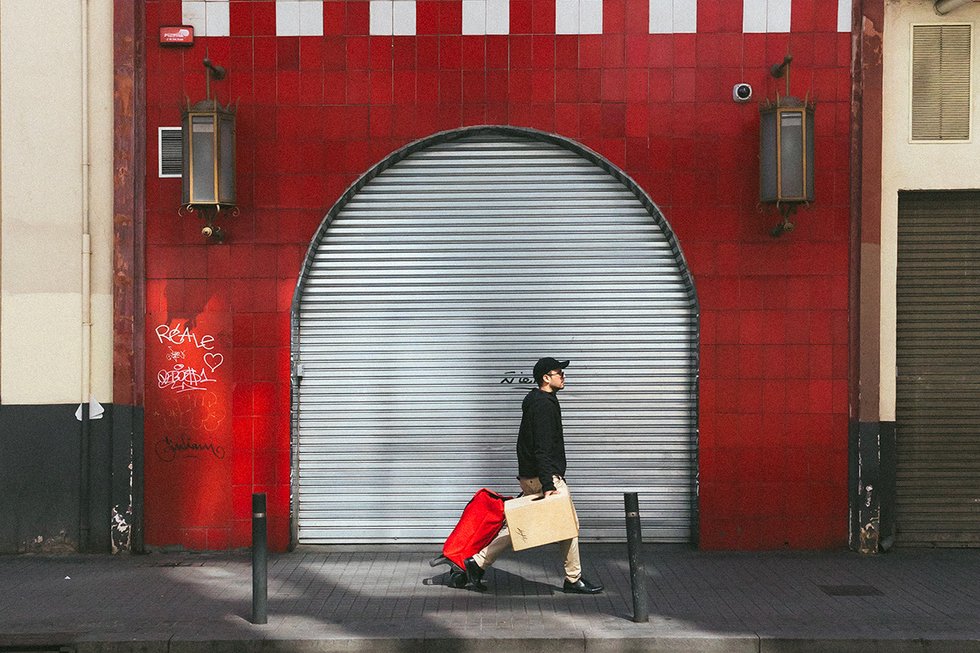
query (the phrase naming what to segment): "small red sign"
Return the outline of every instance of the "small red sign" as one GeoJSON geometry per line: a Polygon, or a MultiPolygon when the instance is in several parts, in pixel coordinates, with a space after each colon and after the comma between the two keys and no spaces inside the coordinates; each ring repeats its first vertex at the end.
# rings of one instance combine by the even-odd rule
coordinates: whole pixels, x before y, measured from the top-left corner
{"type": "Polygon", "coordinates": [[[194,28],[190,25],[181,25],[177,26],[160,26],[160,43],[164,45],[192,45],[194,42],[194,28]]]}

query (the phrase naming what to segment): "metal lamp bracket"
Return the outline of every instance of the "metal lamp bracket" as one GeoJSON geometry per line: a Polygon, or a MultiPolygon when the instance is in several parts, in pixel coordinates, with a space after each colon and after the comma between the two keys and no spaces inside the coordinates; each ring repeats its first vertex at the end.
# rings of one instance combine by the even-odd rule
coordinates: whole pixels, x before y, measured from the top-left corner
{"type": "Polygon", "coordinates": [[[225,241],[225,233],[222,227],[216,224],[216,220],[224,213],[236,218],[240,213],[238,206],[231,206],[229,210],[221,205],[201,204],[203,205],[188,204],[181,206],[178,210],[178,214],[183,216],[185,212],[189,214],[197,213],[205,222],[205,226],[201,230],[202,235],[209,242],[219,244],[225,241]]]}

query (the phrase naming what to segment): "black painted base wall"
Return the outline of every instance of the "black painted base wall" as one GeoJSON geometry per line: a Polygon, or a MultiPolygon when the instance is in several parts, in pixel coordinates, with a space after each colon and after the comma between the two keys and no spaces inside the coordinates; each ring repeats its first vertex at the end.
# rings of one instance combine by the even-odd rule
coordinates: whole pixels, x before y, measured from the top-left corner
{"type": "Polygon", "coordinates": [[[851,549],[868,553],[889,549],[894,542],[895,532],[896,470],[896,422],[851,422],[849,426],[849,479],[850,529],[849,540],[851,549]]]}
{"type": "Polygon", "coordinates": [[[141,410],[131,407],[106,405],[102,419],[89,420],[87,456],[83,454],[83,426],[75,415],[78,405],[0,405],[0,553],[47,551],[110,552],[114,534],[120,530],[131,532],[132,525],[131,488],[132,443],[142,440],[141,410]],[[125,516],[114,520],[114,507],[125,516]]]}
{"type": "Polygon", "coordinates": [[[896,444],[897,427],[895,422],[881,422],[880,440],[881,472],[881,546],[886,552],[894,544],[896,517],[895,513],[897,461],[896,444]]]}

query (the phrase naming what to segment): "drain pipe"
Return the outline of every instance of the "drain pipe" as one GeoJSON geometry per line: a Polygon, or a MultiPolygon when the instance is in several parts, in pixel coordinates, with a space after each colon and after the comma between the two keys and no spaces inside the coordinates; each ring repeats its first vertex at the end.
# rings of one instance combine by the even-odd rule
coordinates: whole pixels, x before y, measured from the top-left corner
{"type": "Polygon", "coordinates": [[[91,171],[89,121],[89,0],[80,0],[81,20],[81,200],[81,384],[80,392],[81,416],[79,519],[79,547],[83,552],[90,549],[90,456],[91,420],[89,404],[92,386],[92,283],[90,217],[90,175],[91,171]]]}
{"type": "Polygon", "coordinates": [[[974,1],[972,0],[936,0],[934,7],[938,15],[945,15],[964,5],[974,1]]]}

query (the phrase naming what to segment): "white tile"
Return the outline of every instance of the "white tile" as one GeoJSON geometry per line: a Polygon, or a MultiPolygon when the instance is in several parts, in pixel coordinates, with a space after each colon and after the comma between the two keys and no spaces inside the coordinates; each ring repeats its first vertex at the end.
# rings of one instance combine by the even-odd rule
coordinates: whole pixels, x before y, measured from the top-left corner
{"type": "Polygon", "coordinates": [[[767,31],[771,33],[787,33],[791,31],[791,10],[792,0],[768,0],[767,23],[767,31]]]}
{"type": "Polygon", "coordinates": [[[673,0],[649,0],[649,34],[668,34],[673,32],[673,0]]]}
{"type": "Polygon", "coordinates": [[[487,0],[486,5],[486,34],[509,34],[509,4],[510,0],[487,0]]]}
{"type": "Polygon", "coordinates": [[[395,35],[416,35],[416,0],[394,0],[393,5],[393,29],[392,33],[395,35]]]}
{"type": "Polygon", "coordinates": [[[196,36],[207,36],[205,3],[203,0],[195,1],[191,1],[185,0],[182,4],[182,22],[187,25],[193,25],[196,36]]]}
{"type": "Polygon", "coordinates": [[[673,29],[674,33],[697,33],[697,0],[673,0],[673,29]]]}
{"type": "Polygon", "coordinates": [[[852,0],[838,0],[838,32],[851,32],[852,28],[852,0]]]}
{"type": "Polygon", "coordinates": [[[579,34],[580,25],[579,0],[556,0],[556,24],[555,28],[556,34],[579,34]]]}
{"type": "Polygon", "coordinates": [[[393,30],[393,4],[392,0],[370,0],[370,6],[369,33],[372,35],[391,35],[393,30]]]}
{"type": "Polygon", "coordinates": [[[695,33],[697,29],[697,0],[650,0],[649,13],[649,33],[654,34],[689,33],[695,33]]]}
{"type": "Polygon", "coordinates": [[[277,36],[297,36],[300,32],[300,9],[298,0],[277,0],[275,4],[276,16],[276,32],[277,36]]]}
{"type": "Polygon", "coordinates": [[[486,0],[463,0],[462,5],[462,35],[482,35],[487,33],[487,9],[486,0]]]}
{"type": "Polygon", "coordinates": [[[230,36],[230,2],[207,2],[205,6],[206,8],[206,28],[208,36],[230,36]]]}
{"type": "Polygon", "coordinates": [[[323,36],[323,4],[322,0],[301,0],[299,3],[299,34],[303,36],[323,36]]]}
{"type": "Polygon", "coordinates": [[[602,0],[580,0],[580,34],[601,34],[603,25],[602,0]]]}
{"type": "Polygon", "coordinates": [[[748,33],[763,33],[767,31],[767,27],[768,9],[766,0],[743,0],[743,32],[748,33]]]}

